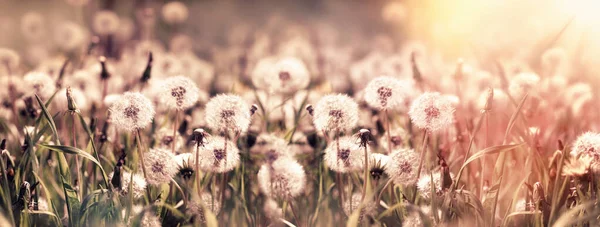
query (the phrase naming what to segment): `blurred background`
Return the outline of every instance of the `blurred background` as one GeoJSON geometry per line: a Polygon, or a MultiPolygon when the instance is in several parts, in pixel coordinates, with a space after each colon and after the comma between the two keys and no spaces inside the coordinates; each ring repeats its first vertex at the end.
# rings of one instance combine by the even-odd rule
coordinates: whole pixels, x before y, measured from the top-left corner
{"type": "MultiPolygon", "coordinates": [[[[414,43],[427,50],[427,56],[437,56],[451,62],[459,58],[475,59],[485,67],[493,67],[493,61],[524,61],[534,68],[540,64],[540,56],[546,51],[554,47],[561,47],[577,69],[578,75],[590,77],[594,72],[600,50],[600,16],[593,11],[600,8],[598,1],[585,0],[419,0],[319,1],[315,0],[299,1],[284,0],[278,1],[257,0],[243,1],[202,1],[184,0],[185,12],[179,12],[176,6],[167,13],[163,6],[170,1],[135,0],[129,1],[105,0],[0,0],[0,46],[12,48],[26,54],[24,63],[32,66],[59,53],[66,40],[74,39],[73,30],[62,25],[68,21],[88,29],[85,36],[72,45],[85,46],[93,35],[99,35],[94,29],[94,15],[101,10],[113,10],[119,17],[119,29],[115,33],[116,44],[120,40],[159,40],[164,46],[180,45],[190,48],[203,59],[214,62],[222,54],[225,47],[249,45],[258,49],[256,42],[270,48],[277,48],[288,42],[294,42],[296,51],[302,50],[303,42],[320,42],[322,46],[335,46],[335,52],[349,50],[343,56],[356,60],[374,51],[394,52],[414,43]]],[[[113,48],[111,55],[118,57],[120,48],[113,48]]]]}

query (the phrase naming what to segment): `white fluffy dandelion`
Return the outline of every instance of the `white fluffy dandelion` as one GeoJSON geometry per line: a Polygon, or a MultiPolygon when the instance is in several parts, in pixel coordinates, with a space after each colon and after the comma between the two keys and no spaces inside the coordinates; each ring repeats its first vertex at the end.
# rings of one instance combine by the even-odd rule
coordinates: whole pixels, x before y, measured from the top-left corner
{"type": "MultiPolygon", "coordinates": [[[[124,171],[122,172],[121,181],[121,185],[120,194],[124,196],[127,196],[129,192],[129,185],[131,184],[134,199],[135,198],[140,198],[144,195],[147,184],[145,179],[144,178],[144,177],[139,174],[133,174],[133,179],[131,173],[124,171]]],[[[110,173],[108,177],[112,180],[114,176],[114,172],[110,173]]]]}
{"type": "Polygon", "coordinates": [[[281,158],[270,164],[266,164],[261,167],[258,173],[258,183],[262,193],[269,197],[278,199],[289,200],[303,193],[306,183],[306,174],[302,166],[296,161],[290,158],[281,158]]]}
{"type": "Polygon", "coordinates": [[[420,158],[418,153],[411,149],[402,149],[393,151],[385,167],[385,171],[389,177],[393,180],[395,184],[406,185],[410,185],[414,184],[417,180],[417,172],[420,158]]]}
{"type": "Polygon", "coordinates": [[[93,31],[100,35],[110,35],[115,33],[119,28],[119,18],[117,14],[115,12],[107,10],[103,10],[98,12],[94,15],[93,22],[93,31]]]}
{"type": "MultiPolygon", "coordinates": [[[[199,148],[199,167],[204,171],[219,173],[222,173],[230,171],[237,167],[240,163],[240,158],[239,151],[236,145],[231,141],[219,136],[214,136],[209,138],[209,142],[199,148]]],[[[194,153],[191,157],[197,157],[194,153]]]]}
{"type": "Polygon", "coordinates": [[[343,173],[361,171],[364,167],[364,163],[365,159],[364,152],[364,148],[360,146],[360,141],[356,137],[350,136],[345,136],[340,138],[339,139],[339,143],[336,141],[332,141],[325,150],[324,161],[327,166],[332,170],[338,172],[343,173]]]}
{"type": "Polygon", "coordinates": [[[187,6],[183,3],[178,1],[173,1],[166,4],[162,7],[162,16],[165,22],[169,24],[179,24],[185,22],[187,19],[189,14],[187,6]]]}
{"type": "Polygon", "coordinates": [[[152,122],[155,112],[152,102],[142,94],[137,92],[125,92],[120,98],[120,99],[114,102],[109,108],[111,120],[114,125],[120,129],[126,131],[132,131],[144,128],[152,122]]]}
{"type": "Polygon", "coordinates": [[[271,220],[271,222],[279,222],[280,218],[284,217],[283,216],[283,212],[282,208],[280,208],[276,201],[270,198],[267,198],[264,203],[263,209],[265,216],[271,220]]]}
{"type": "Polygon", "coordinates": [[[81,26],[73,22],[64,22],[58,25],[54,34],[54,41],[62,50],[67,51],[73,51],[83,47],[87,44],[88,35],[86,30],[81,26]]]}
{"type": "Polygon", "coordinates": [[[206,223],[205,212],[206,208],[211,211],[215,216],[220,212],[221,208],[221,204],[219,196],[214,196],[210,193],[206,192],[202,192],[200,198],[201,201],[197,201],[191,200],[187,205],[185,212],[186,214],[194,219],[199,221],[199,223],[206,223]]]}
{"type": "Polygon", "coordinates": [[[364,93],[364,98],[366,102],[370,107],[381,110],[393,110],[391,109],[403,110],[410,96],[409,92],[410,88],[408,83],[392,77],[383,76],[385,77],[378,77],[370,81],[366,87],[364,93]]]}
{"type": "Polygon", "coordinates": [[[227,132],[231,131],[238,133],[246,132],[250,124],[251,115],[250,112],[250,108],[246,102],[239,96],[230,94],[220,94],[210,99],[205,108],[205,119],[208,127],[215,131],[222,132],[227,132]]]}
{"type": "Polygon", "coordinates": [[[526,93],[530,93],[534,94],[537,86],[540,81],[540,77],[536,74],[531,72],[524,72],[518,74],[511,79],[508,90],[511,95],[516,99],[520,100],[522,96],[526,94],[526,93]]]}
{"type": "Polygon", "coordinates": [[[0,48],[0,68],[4,69],[6,66],[10,71],[14,71],[19,66],[21,58],[20,57],[18,53],[12,49],[4,48],[0,48]]]}
{"type": "Polygon", "coordinates": [[[150,152],[146,153],[144,160],[146,170],[147,178],[147,182],[152,185],[157,185],[170,182],[171,178],[175,176],[178,172],[178,168],[177,163],[175,159],[175,155],[171,153],[168,149],[156,148],[154,149],[150,149],[150,152]]]}
{"type": "Polygon", "coordinates": [[[34,71],[27,73],[24,77],[25,87],[24,91],[26,92],[26,96],[32,96],[37,93],[41,98],[46,99],[51,97],[55,91],[56,87],[55,86],[55,81],[46,73],[34,71]]]}
{"type": "Polygon", "coordinates": [[[583,156],[594,157],[594,158],[599,157],[600,160],[600,133],[591,132],[587,132],[580,135],[576,140],[570,153],[572,157],[579,157],[583,156]]]}
{"type": "Polygon", "coordinates": [[[275,60],[268,58],[258,63],[257,68],[258,72],[255,72],[252,79],[255,86],[261,88],[261,87],[270,92],[281,94],[292,94],[307,87],[310,81],[310,75],[308,69],[302,60],[292,57],[287,57],[275,60]]]}
{"type": "Polygon", "coordinates": [[[286,140],[273,134],[260,134],[257,138],[256,144],[252,147],[251,152],[256,153],[264,154],[269,161],[274,161],[281,157],[293,157],[294,153],[286,140]]]}
{"type": "Polygon", "coordinates": [[[314,108],[313,122],[317,130],[326,132],[331,131],[338,132],[336,131],[342,132],[351,130],[358,124],[358,104],[352,99],[346,95],[340,94],[334,95],[327,95],[321,98],[314,108]]]}
{"type": "Polygon", "coordinates": [[[366,217],[372,216],[377,214],[377,205],[375,202],[367,200],[364,201],[364,204],[361,204],[362,200],[362,194],[358,193],[354,193],[349,199],[349,200],[343,203],[343,209],[344,213],[348,216],[351,216],[356,210],[361,209],[359,213],[359,217],[358,219],[359,223],[362,223],[363,219],[366,217]]]}
{"type": "Polygon", "coordinates": [[[452,124],[454,118],[453,114],[455,110],[450,101],[437,92],[426,92],[413,101],[413,102],[408,113],[414,125],[429,132],[434,132],[445,128],[452,124]]]}
{"type": "Polygon", "coordinates": [[[182,110],[191,107],[198,101],[199,95],[199,90],[195,83],[189,78],[184,76],[175,76],[167,78],[163,82],[159,94],[163,104],[172,109],[182,110]]]}
{"type": "Polygon", "coordinates": [[[177,132],[175,138],[173,136],[172,129],[165,128],[161,128],[155,135],[155,138],[157,147],[168,149],[170,149],[174,142],[175,144],[174,148],[176,152],[180,150],[183,146],[184,142],[180,135],[177,132]]]}

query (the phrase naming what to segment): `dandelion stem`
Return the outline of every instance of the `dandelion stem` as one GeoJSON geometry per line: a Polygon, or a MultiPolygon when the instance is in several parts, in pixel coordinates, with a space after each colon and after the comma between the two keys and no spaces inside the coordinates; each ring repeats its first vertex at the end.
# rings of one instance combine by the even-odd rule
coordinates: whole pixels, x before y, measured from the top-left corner
{"type": "MultiPolygon", "coordinates": [[[[144,155],[142,150],[141,139],[141,134],[139,129],[135,132],[137,139],[136,137],[137,150],[142,168],[142,172],[147,182],[148,180],[144,159],[144,155]]],[[[151,199],[150,188],[148,187],[146,187],[146,191],[149,202],[151,199]]]]}
{"type": "Polygon", "coordinates": [[[390,120],[389,118],[387,109],[385,110],[384,111],[384,116],[386,123],[386,131],[388,143],[388,148],[387,153],[388,155],[391,154],[392,146],[391,135],[391,131],[390,120]]]}
{"type": "Polygon", "coordinates": [[[288,201],[289,205],[290,205],[290,209],[295,220],[295,221],[299,224],[297,225],[301,227],[302,225],[301,226],[300,220],[296,214],[296,212],[294,208],[293,203],[292,201],[288,201]]]}
{"type": "MultiPolygon", "coordinates": [[[[77,182],[77,186],[79,191],[78,195],[80,200],[83,190],[83,186],[81,173],[81,169],[79,157],[78,155],[75,155],[75,165],[77,182]]],[[[72,141],[73,147],[77,148],[76,135],[76,121],[75,114],[73,113],[71,114],[72,120],[72,141]]]]}
{"type": "Polygon", "coordinates": [[[179,118],[179,110],[175,110],[175,121],[173,125],[173,131],[171,145],[172,153],[175,154],[175,146],[177,139],[176,140],[177,133],[177,129],[179,118]]]}
{"type": "Polygon", "coordinates": [[[423,164],[427,150],[427,142],[428,136],[429,134],[427,130],[426,130],[424,134],[422,145],[422,150],[419,162],[416,179],[419,179],[422,169],[423,164]]]}
{"type": "Polygon", "coordinates": [[[364,162],[365,160],[364,169],[364,174],[363,191],[361,199],[361,203],[364,202],[365,196],[366,198],[367,189],[369,182],[370,178],[369,177],[369,163],[368,150],[367,146],[369,146],[365,144],[364,149],[364,157],[365,155],[364,162]]]}

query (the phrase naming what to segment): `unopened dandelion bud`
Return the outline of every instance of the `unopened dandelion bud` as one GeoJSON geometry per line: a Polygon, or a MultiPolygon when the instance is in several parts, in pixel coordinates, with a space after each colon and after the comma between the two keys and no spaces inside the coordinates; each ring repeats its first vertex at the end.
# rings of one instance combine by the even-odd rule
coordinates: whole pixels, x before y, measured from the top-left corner
{"type": "Polygon", "coordinates": [[[143,73],[141,79],[140,77],[140,82],[145,83],[147,83],[150,78],[151,78],[151,74],[153,61],[153,56],[152,52],[149,52],[149,55],[147,64],[145,69],[143,73]]]}
{"type": "Polygon", "coordinates": [[[6,139],[2,139],[2,141],[0,143],[0,151],[1,149],[3,153],[6,148],[6,139]]]}
{"type": "Polygon", "coordinates": [[[371,134],[369,130],[367,129],[363,129],[359,130],[360,145],[362,147],[366,147],[368,143],[371,139],[371,134]]]}
{"type": "Polygon", "coordinates": [[[491,111],[491,110],[493,106],[494,89],[490,88],[488,88],[487,96],[486,101],[484,108],[484,111],[491,111]]]}
{"type": "Polygon", "coordinates": [[[70,87],[67,87],[66,92],[68,106],[68,110],[72,112],[76,112],[79,113],[80,111],[77,106],[72,95],[72,91],[70,87]]]}
{"type": "Polygon", "coordinates": [[[310,104],[309,103],[306,107],[306,109],[311,116],[314,116],[314,107],[310,104]]]}
{"type": "Polygon", "coordinates": [[[254,115],[258,109],[258,106],[255,104],[254,103],[251,107],[250,111],[252,116],[253,115],[254,115]]]}
{"type": "Polygon", "coordinates": [[[193,137],[195,142],[197,146],[204,146],[206,142],[207,137],[211,136],[204,130],[205,129],[200,128],[193,130],[193,137]]]}
{"type": "Polygon", "coordinates": [[[113,175],[111,181],[110,181],[114,188],[118,190],[121,190],[122,186],[121,181],[121,167],[123,167],[119,165],[115,165],[113,175]]]}
{"type": "Polygon", "coordinates": [[[100,56],[99,59],[99,61],[101,65],[101,70],[100,77],[102,80],[106,80],[110,78],[111,75],[110,74],[107,69],[106,64],[106,60],[107,60],[105,56],[100,56]]]}
{"type": "Polygon", "coordinates": [[[565,148],[563,143],[562,140],[559,139],[557,143],[558,150],[559,150],[563,151],[565,148]]]}

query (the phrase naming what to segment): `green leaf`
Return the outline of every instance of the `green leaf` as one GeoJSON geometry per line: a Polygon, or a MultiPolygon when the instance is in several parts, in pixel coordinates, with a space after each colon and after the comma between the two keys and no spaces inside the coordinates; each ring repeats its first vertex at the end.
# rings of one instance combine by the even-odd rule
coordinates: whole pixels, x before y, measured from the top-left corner
{"type": "Polygon", "coordinates": [[[362,208],[362,206],[360,206],[360,207],[353,211],[351,215],[349,217],[347,222],[346,227],[356,227],[360,225],[360,212],[362,208]]]}
{"type": "Polygon", "coordinates": [[[476,153],[468,159],[465,162],[461,167],[459,171],[458,175],[460,175],[466,166],[470,163],[486,155],[502,153],[516,148],[525,144],[522,143],[521,144],[511,145],[501,145],[489,147],[483,150],[476,153]]]}
{"type": "Polygon", "coordinates": [[[108,182],[108,179],[106,174],[99,163],[100,160],[99,157],[97,149],[95,145],[94,139],[94,135],[93,133],[85,121],[85,120],[81,114],[79,113],[77,113],[78,116],[80,120],[82,126],[85,130],[87,132],[88,136],[90,139],[90,143],[94,154],[97,161],[98,161],[98,165],[102,171],[103,175],[103,180],[105,184],[106,188],[112,188],[112,184],[111,186],[108,182]]]}
{"type": "Polygon", "coordinates": [[[554,224],[553,226],[556,227],[570,226],[578,223],[585,222],[593,220],[596,220],[596,218],[600,213],[600,209],[593,209],[595,201],[592,200],[585,203],[579,205],[569,210],[561,215],[554,224]],[[580,215],[576,217],[580,212],[586,212],[583,216],[580,215]]]}
{"type": "Polygon", "coordinates": [[[76,191],[77,190],[73,189],[71,185],[67,183],[63,177],[61,177],[63,185],[63,188],[66,200],[68,216],[69,216],[69,226],[78,226],[79,220],[79,210],[81,205],[76,191]]]}
{"type": "MultiPolygon", "coordinates": [[[[104,179],[108,179],[105,171],[99,161],[90,154],[80,149],[73,147],[69,146],[57,145],[40,145],[40,146],[48,149],[51,150],[59,152],[59,154],[65,153],[74,154],[81,156],[91,161],[97,165],[100,169],[104,179]]],[[[104,183],[108,186],[107,182],[104,183]]]]}
{"type": "MultiPolygon", "coordinates": [[[[48,122],[52,131],[54,139],[56,144],[60,145],[60,143],[56,126],[52,117],[48,111],[45,104],[44,105],[42,101],[37,94],[35,96],[37,101],[39,105],[42,110],[43,115],[48,122]]],[[[59,167],[61,175],[65,178],[67,182],[71,182],[71,178],[68,164],[65,157],[63,153],[59,153],[57,154],[59,167]]]]}

